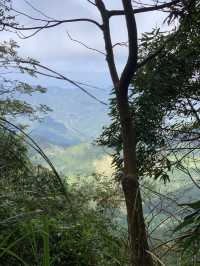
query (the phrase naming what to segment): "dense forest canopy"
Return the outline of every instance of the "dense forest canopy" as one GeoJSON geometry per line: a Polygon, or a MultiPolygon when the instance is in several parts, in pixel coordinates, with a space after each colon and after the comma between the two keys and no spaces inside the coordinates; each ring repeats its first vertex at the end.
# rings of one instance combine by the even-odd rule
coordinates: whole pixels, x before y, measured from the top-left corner
{"type": "MultiPolygon", "coordinates": [[[[22,9],[12,0],[1,0],[0,5],[0,20],[2,37],[0,46],[1,66],[0,81],[0,155],[0,261],[0,265],[29,265],[33,266],[66,265],[77,266],[120,265],[142,266],[165,265],[199,265],[199,213],[200,207],[199,192],[200,186],[199,182],[200,96],[200,9],[199,0],[141,1],[122,0],[117,3],[108,3],[102,0],[88,1],[84,3],[65,3],[70,9],[62,20],[55,11],[54,17],[43,12],[42,3],[25,2],[27,8],[22,9]],[[38,61],[38,57],[44,50],[41,43],[41,50],[29,55],[22,52],[26,41],[30,44],[51,30],[60,38],[60,27],[66,27],[70,25],[92,25],[101,38],[100,46],[92,47],[89,43],[93,30],[88,30],[88,43],[75,38],[67,29],[67,35],[71,43],[71,52],[75,45],[79,45],[91,54],[96,53],[104,57],[110,78],[110,85],[102,99],[102,86],[81,80],[78,76],[74,79],[64,72],[56,70],[57,64],[50,66],[38,61]],[[56,94],[63,94],[58,88],[53,95],[54,90],[42,85],[40,76],[49,81],[67,84],[80,92],[75,94],[69,91],[68,97],[73,111],[78,109],[78,102],[82,101],[82,110],[76,114],[86,116],[87,124],[71,114],[66,122],[52,118],[53,109],[41,99],[51,97],[55,109],[61,108],[62,104],[56,101],[56,94]],[[79,130],[73,126],[74,120],[91,132],[101,112],[105,112],[105,108],[110,108],[109,119],[101,120],[106,122],[99,137],[94,141],[92,146],[79,130]],[[161,15],[163,24],[143,33],[139,29],[139,18],[146,14],[146,23],[155,16],[161,15]],[[114,17],[119,19],[122,32],[118,31],[118,40],[115,44],[116,37],[112,22],[114,17]],[[81,4],[84,8],[94,10],[79,17],[79,8],[81,4]],[[126,49],[127,54],[120,60],[116,51],[126,49]],[[67,171],[68,163],[65,157],[70,156],[72,171],[67,171]],[[85,100],[84,96],[88,97],[92,102],[85,100]],[[33,95],[37,95],[35,104],[33,95]],[[176,189],[175,183],[181,183],[176,189]],[[87,119],[92,114],[93,120],[87,119]],[[81,169],[77,176],[76,169],[81,169]],[[110,101],[106,98],[110,93],[110,101]],[[99,90],[100,94],[94,94],[99,90]]],[[[88,67],[88,72],[95,71],[84,56],[84,68],[88,67]]],[[[59,63],[70,66],[65,57],[59,63]]],[[[58,47],[56,60],[59,61],[60,56],[58,47]]],[[[44,49],[54,45],[55,40],[44,49]]],[[[62,13],[61,6],[55,5],[62,13]]],[[[94,55],[94,61],[99,61],[94,55]]]]}

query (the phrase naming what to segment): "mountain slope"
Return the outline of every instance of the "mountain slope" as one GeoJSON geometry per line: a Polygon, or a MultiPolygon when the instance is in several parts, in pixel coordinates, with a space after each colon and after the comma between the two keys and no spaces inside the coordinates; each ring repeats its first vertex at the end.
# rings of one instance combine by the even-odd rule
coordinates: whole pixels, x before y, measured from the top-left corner
{"type": "MultiPolygon", "coordinates": [[[[86,142],[90,141],[94,139],[99,135],[101,131],[103,126],[109,122],[109,118],[107,114],[108,110],[106,106],[99,103],[78,89],[76,88],[68,88],[49,87],[45,94],[35,94],[31,96],[23,96],[23,99],[29,102],[34,105],[43,104],[47,105],[53,110],[49,115],[55,121],[63,124],[66,128],[75,138],[80,140],[86,142]]],[[[93,93],[100,99],[107,102],[108,96],[108,92],[103,90],[95,90],[93,93]]],[[[34,130],[35,125],[32,125],[34,130]]],[[[52,119],[49,123],[53,122],[52,119]]]]}
{"type": "Polygon", "coordinates": [[[38,143],[40,145],[44,148],[44,147],[48,147],[50,145],[54,145],[64,147],[75,145],[81,142],[80,138],[76,137],[73,132],[72,130],[67,129],[63,123],[55,121],[52,117],[48,116],[43,120],[43,121],[35,125],[31,132],[31,135],[38,143]]]}

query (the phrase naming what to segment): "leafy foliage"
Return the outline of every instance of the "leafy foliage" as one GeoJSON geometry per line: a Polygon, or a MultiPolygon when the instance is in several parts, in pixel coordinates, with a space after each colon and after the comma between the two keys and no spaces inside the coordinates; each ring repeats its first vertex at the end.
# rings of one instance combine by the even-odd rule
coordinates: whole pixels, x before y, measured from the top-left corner
{"type": "MultiPolygon", "coordinates": [[[[79,179],[75,184],[74,182],[68,193],[70,200],[66,199],[61,187],[53,172],[41,166],[33,166],[28,157],[28,151],[24,142],[24,137],[8,130],[1,130],[1,143],[0,147],[1,157],[1,167],[4,171],[1,172],[0,199],[0,251],[1,265],[52,265],[114,265],[127,265],[127,251],[124,242],[124,231],[114,219],[115,210],[118,206],[118,201],[114,199],[119,196],[117,187],[115,192],[111,186],[112,182],[102,180],[99,186],[95,187],[93,183],[82,184],[79,179]]],[[[96,181],[100,177],[94,177],[96,181]]]]}
{"type": "MultiPolygon", "coordinates": [[[[200,255],[200,251],[199,247],[200,239],[199,235],[200,231],[200,201],[196,201],[194,202],[182,204],[179,206],[184,207],[189,207],[189,209],[188,213],[184,218],[182,222],[176,227],[174,231],[177,235],[177,241],[179,248],[180,251],[183,255],[185,258],[189,254],[196,257],[196,259],[198,259],[200,255]]],[[[188,259],[187,262],[185,263],[188,263],[188,259]]]]}
{"type": "MultiPolygon", "coordinates": [[[[24,101],[19,99],[21,94],[26,94],[31,95],[36,92],[41,93],[45,93],[46,89],[40,86],[32,86],[25,82],[10,79],[6,77],[7,73],[13,72],[13,70],[18,70],[22,72],[30,75],[34,75],[34,68],[32,73],[26,71],[20,63],[23,59],[18,56],[17,51],[18,45],[12,40],[8,42],[0,42],[0,49],[1,67],[5,70],[0,75],[0,94],[1,98],[0,103],[0,115],[3,116],[7,115],[8,116],[12,116],[27,115],[30,117],[34,117],[38,111],[46,112],[51,110],[45,105],[41,105],[37,107],[33,107],[28,103],[24,101]]],[[[27,59],[27,64],[31,64],[32,59],[27,59]]]]}
{"type": "MultiPolygon", "coordinates": [[[[179,27],[170,32],[163,33],[158,29],[153,30],[153,32],[144,34],[140,42],[140,51],[138,69],[130,89],[130,100],[133,118],[136,116],[137,140],[137,152],[139,176],[150,176],[163,179],[165,182],[169,180],[169,172],[175,168],[183,169],[183,159],[199,155],[196,151],[199,147],[198,142],[200,136],[199,132],[200,118],[199,120],[200,70],[199,44],[200,42],[200,28],[199,5],[198,1],[192,1],[195,3],[190,8],[190,13],[186,8],[179,18],[179,27]]],[[[122,149],[122,141],[120,131],[120,126],[115,99],[112,99],[110,115],[112,116],[112,122],[110,126],[105,129],[98,141],[101,145],[107,145],[115,150],[114,159],[114,163],[118,170],[123,167],[121,151],[122,149]]]]}
{"type": "MultiPolygon", "coordinates": [[[[28,75],[35,76],[35,72],[36,68],[33,64],[35,61],[31,58],[23,58],[19,56],[17,50],[19,47],[14,40],[7,41],[0,41],[0,65],[1,69],[0,78],[0,97],[1,95],[0,104],[0,116],[10,116],[27,115],[32,118],[35,117],[38,111],[46,112],[50,110],[46,105],[42,105],[35,107],[24,101],[19,99],[22,94],[26,94],[31,95],[36,92],[41,93],[45,93],[46,89],[40,86],[32,86],[24,81],[20,81],[10,78],[9,79],[9,75],[17,71],[28,75]]],[[[3,24],[4,23],[12,25],[18,25],[15,21],[15,16],[12,15],[12,2],[9,0],[0,0],[0,17],[2,28],[1,30],[5,30],[3,24]]]]}

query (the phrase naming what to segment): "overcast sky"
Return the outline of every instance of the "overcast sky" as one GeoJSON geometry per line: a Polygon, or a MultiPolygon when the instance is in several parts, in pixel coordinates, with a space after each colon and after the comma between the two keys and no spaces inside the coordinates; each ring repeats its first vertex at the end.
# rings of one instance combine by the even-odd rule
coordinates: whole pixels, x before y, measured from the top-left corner
{"type": "MultiPolygon", "coordinates": [[[[79,44],[72,42],[67,35],[67,30],[72,37],[81,41],[94,48],[104,51],[104,45],[101,31],[96,26],[86,23],[81,22],[62,25],[55,28],[44,30],[32,37],[27,39],[21,39],[10,33],[6,33],[6,38],[11,38],[16,39],[20,46],[20,54],[32,57],[38,60],[44,65],[46,65],[64,74],[70,78],[82,81],[87,81],[97,85],[107,86],[111,84],[104,56],[100,54],[90,51],[79,44]]],[[[50,17],[58,19],[65,19],[83,17],[91,18],[100,21],[99,11],[86,0],[30,0],[31,4],[36,8],[40,10],[50,17]]],[[[151,31],[153,27],[162,25],[164,18],[163,12],[151,12],[147,14],[141,14],[136,16],[139,35],[143,32],[151,31]]],[[[111,19],[111,22],[113,43],[123,41],[127,41],[127,37],[123,18],[111,19]]],[[[45,18],[43,16],[31,8],[29,4],[24,0],[13,0],[13,8],[35,17],[45,18]]],[[[122,68],[126,60],[126,48],[115,49],[116,61],[119,72],[122,68]]],[[[110,9],[114,9],[121,8],[121,0],[105,0],[106,6],[110,9]]],[[[44,85],[55,84],[62,86],[62,82],[55,81],[44,78],[39,78],[40,82],[44,83],[44,85]]],[[[34,23],[22,16],[18,16],[17,20],[27,26],[34,23]]]]}

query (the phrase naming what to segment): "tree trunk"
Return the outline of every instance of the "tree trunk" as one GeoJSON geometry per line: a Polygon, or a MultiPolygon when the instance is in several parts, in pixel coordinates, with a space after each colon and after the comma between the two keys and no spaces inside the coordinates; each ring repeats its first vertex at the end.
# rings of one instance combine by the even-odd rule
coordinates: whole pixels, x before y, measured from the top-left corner
{"type": "Polygon", "coordinates": [[[149,248],[148,244],[144,220],[142,206],[142,202],[139,188],[136,184],[134,179],[130,177],[124,177],[126,178],[122,181],[122,185],[125,197],[126,202],[127,214],[128,225],[129,235],[130,246],[131,264],[133,266],[153,266],[152,256],[148,252],[149,248]]]}
{"type": "Polygon", "coordinates": [[[148,252],[148,244],[144,220],[142,206],[137,170],[136,151],[136,133],[135,126],[132,122],[128,99],[128,88],[133,77],[137,70],[138,53],[137,30],[136,22],[131,0],[122,0],[123,9],[127,25],[129,49],[128,55],[128,59],[120,78],[119,77],[115,63],[109,21],[111,17],[109,9],[107,10],[103,0],[96,0],[95,3],[101,14],[103,24],[101,26],[103,33],[105,43],[106,57],[111,77],[116,93],[118,109],[120,117],[121,131],[123,143],[124,165],[124,177],[122,180],[122,185],[126,202],[129,237],[130,242],[131,264],[133,266],[153,266],[152,256],[148,252]]]}
{"type": "MultiPolygon", "coordinates": [[[[153,261],[151,256],[148,252],[149,249],[146,231],[143,213],[142,202],[138,179],[137,167],[136,154],[136,134],[135,125],[131,117],[129,105],[127,96],[117,93],[117,99],[121,125],[121,131],[123,143],[124,167],[124,176],[122,179],[122,186],[125,198],[127,211],[127,217],[130,246],[131,262],[131,266],[153,266],[153,261]]],[[[117,90],[119,91],[123,91],[125,90],[117,90]]]]}

